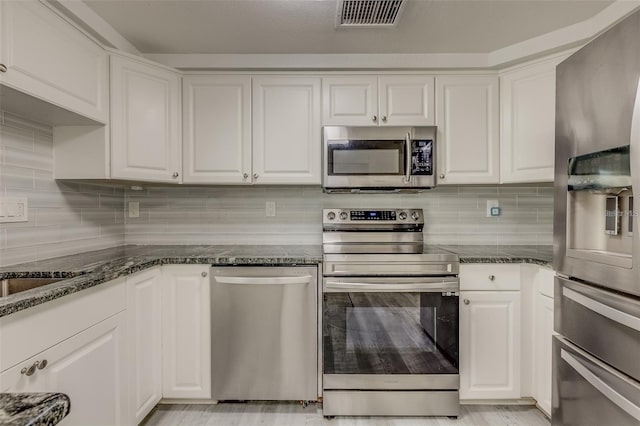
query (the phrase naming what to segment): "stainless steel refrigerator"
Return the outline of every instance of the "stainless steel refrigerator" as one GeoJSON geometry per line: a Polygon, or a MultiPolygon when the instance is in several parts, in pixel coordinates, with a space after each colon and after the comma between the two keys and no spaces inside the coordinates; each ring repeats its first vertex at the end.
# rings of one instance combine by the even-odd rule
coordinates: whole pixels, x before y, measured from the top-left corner
{"type": "Polygon", "coordinates": [[[560,335],[553,338],[553,358],[552,425],[640,425],[640,234],[637,230],[640,199],[634,204],[634,192],[640,192],[640,12],[635,12],[568,58],[557,67],[555,198],[554,228],[555,310],[554,329],[560,335]]]}

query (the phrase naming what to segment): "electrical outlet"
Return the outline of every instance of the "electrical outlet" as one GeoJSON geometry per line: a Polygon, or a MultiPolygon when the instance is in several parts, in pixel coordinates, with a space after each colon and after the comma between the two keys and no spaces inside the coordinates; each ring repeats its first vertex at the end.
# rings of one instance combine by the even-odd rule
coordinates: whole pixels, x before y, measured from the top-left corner
{"type": "Polygon", "coordinates": [[[487,200],[486,209],[486,216],[489,217],[495,217],[500,216],[501,212],[501,210],[499,206],[499,201],[497,200],[487,200]]]}
{"type": "Polygon", "coordinates": [[[24,197],[17,198],[0,198],[0,222],[6,223],[11,222],[28,222],[28,199],[24,197]]]}
{"type": "Polygon", "coordinates": [[[276,202],[274,201],[267,201],[266,204],[266,216],[271,217],[277,216],[276,215],[276,202]]]}
{"type": "Polygon", "coordinates": [[[139,202],[130,201],[128,204],[128,217],[132,218],[136,218],[139,217],[139,202]]]}

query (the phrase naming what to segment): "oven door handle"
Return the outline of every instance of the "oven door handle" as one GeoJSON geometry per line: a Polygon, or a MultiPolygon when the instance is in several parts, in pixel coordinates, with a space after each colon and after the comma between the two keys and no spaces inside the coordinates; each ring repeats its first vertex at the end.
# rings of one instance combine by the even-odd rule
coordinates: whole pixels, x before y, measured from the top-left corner
{"type": "Polygon", "coordinates": [[[430,282],[421,281],[413,283],[383,283],[361,282],[338,281],[334,280],[325,280],[323,289],[332,290],[378,291],[393,291],[397,292],[420,291],[428,291],[432,292],[445,291],[458,291],[459,284],[458,280],[441,280],[430,282]]]}

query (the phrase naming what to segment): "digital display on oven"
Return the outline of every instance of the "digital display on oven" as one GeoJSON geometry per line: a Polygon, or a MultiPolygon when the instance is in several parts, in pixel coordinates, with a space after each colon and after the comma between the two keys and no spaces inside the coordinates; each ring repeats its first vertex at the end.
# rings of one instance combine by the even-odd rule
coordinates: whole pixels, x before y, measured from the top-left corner
{"type": "Polygon", "coordinates": [[[350,220],[379,220],[396,221],[396,211],[382,211],[364,210],[358,211],[352,210],[350,213],[350,220]]]}

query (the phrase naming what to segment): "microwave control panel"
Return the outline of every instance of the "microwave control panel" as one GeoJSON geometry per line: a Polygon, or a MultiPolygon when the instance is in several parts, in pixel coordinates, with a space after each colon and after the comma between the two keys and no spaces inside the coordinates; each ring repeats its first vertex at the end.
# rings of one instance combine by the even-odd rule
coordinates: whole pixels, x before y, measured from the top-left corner
{"type": "Polygon", "coordinates": [[[410,175],[433,175],[433,140],[411,140],[411,164],[410,175]]]}

